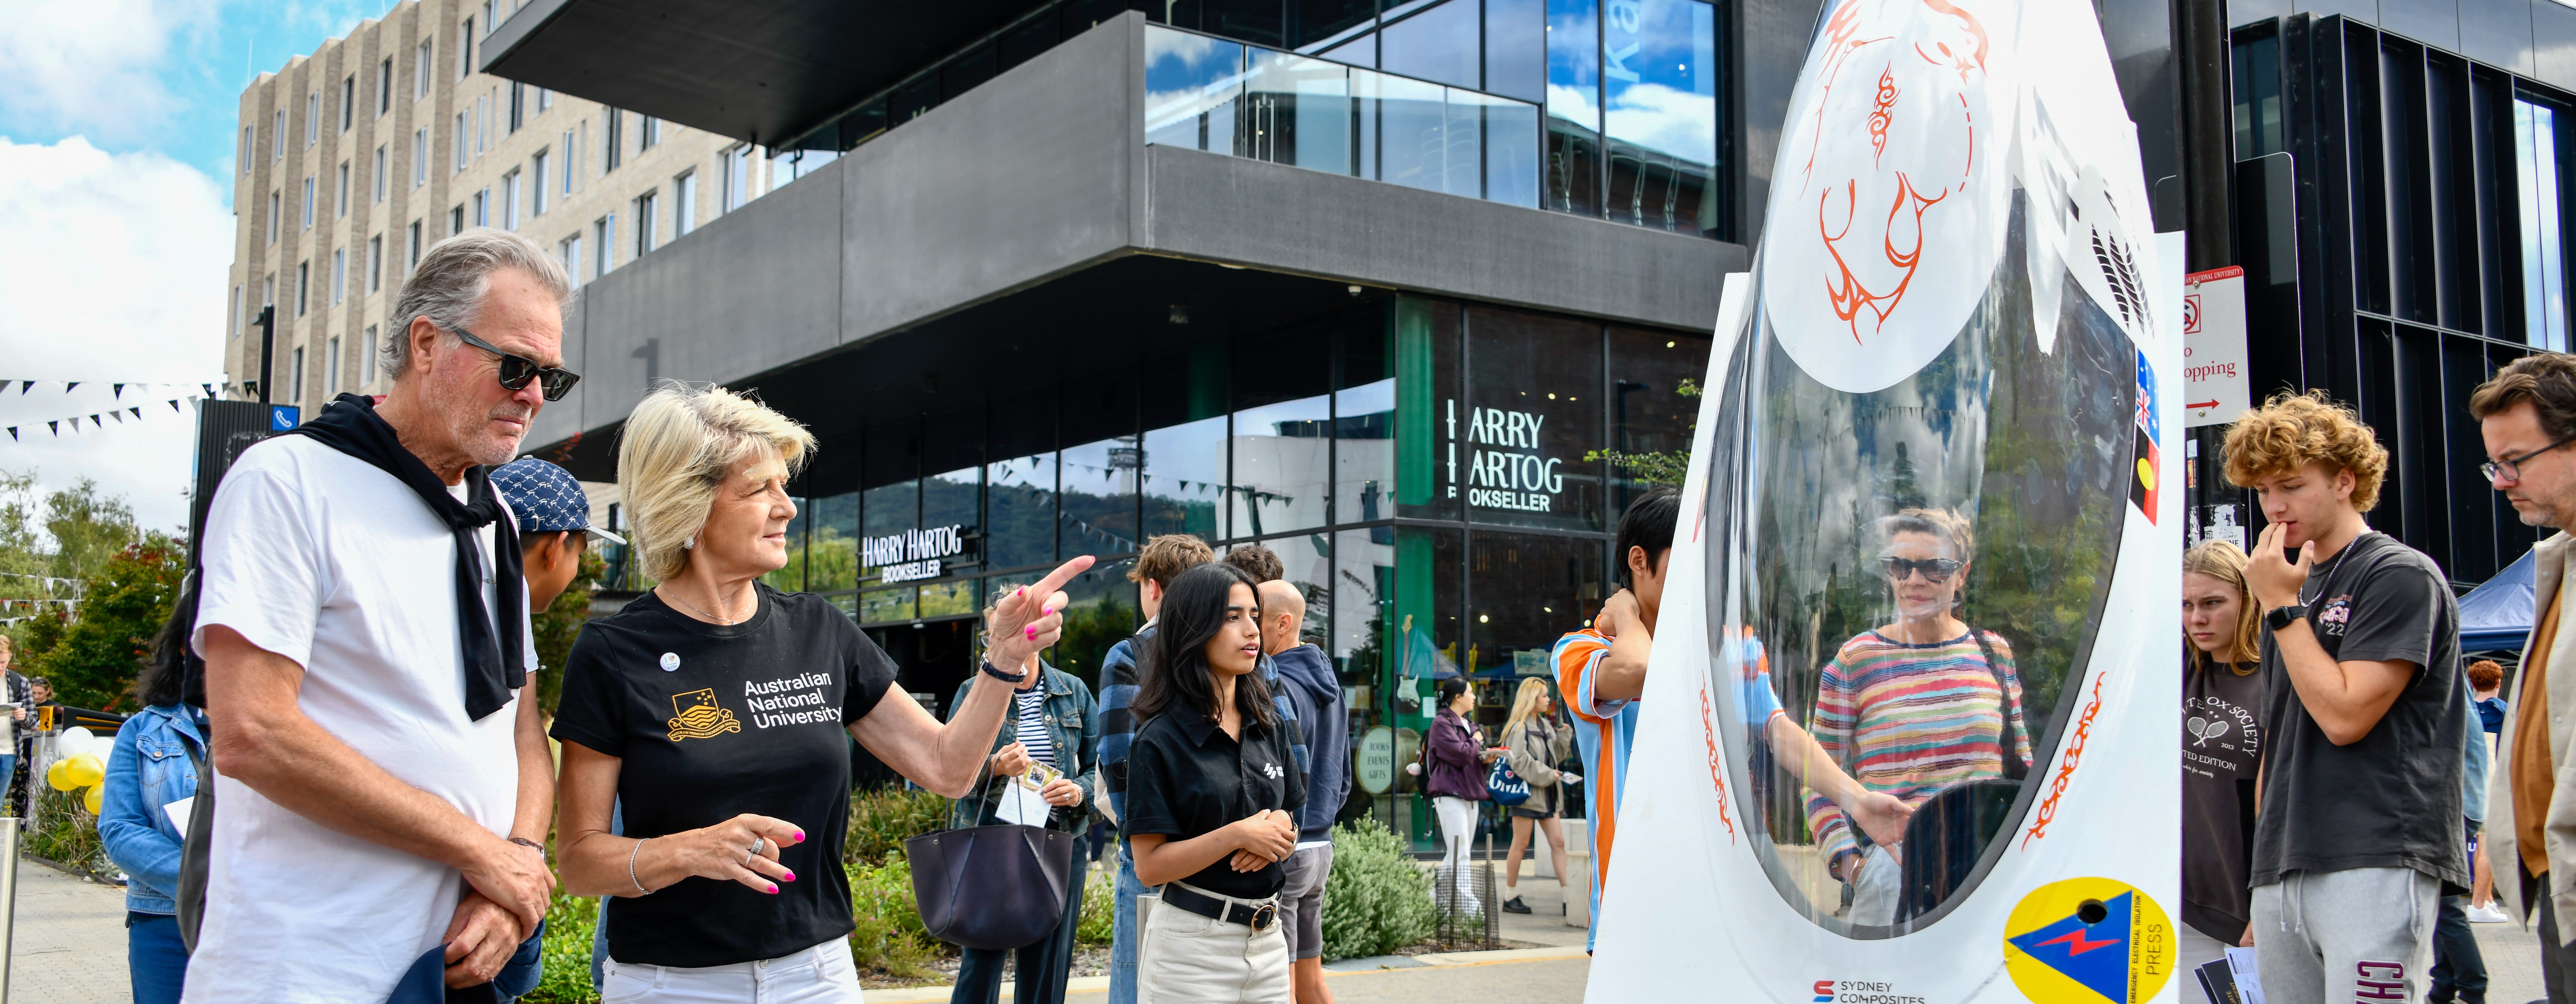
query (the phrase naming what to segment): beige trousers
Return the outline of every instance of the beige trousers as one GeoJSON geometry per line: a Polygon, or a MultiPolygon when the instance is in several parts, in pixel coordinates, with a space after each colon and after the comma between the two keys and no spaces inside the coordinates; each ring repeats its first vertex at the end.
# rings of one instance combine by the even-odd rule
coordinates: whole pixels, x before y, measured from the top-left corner
{"type": "Polygon", "coordinates": [[[1213,919],[1163,903],[1152,909],[1143,926],[1137,980],[1139,1004],[1215,1004],[1232,1001],[1241,1004],[1291,1004],[1290,957],[1280,923],[1258,933],[1248,926],[1213,919]]]}

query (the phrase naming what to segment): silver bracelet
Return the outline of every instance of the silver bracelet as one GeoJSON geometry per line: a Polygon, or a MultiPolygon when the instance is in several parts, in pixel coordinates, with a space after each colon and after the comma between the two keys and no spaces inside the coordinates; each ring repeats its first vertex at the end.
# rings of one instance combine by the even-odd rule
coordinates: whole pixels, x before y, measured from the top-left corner
{"type": "Polygon", "coordinates": [[[640,838],[630,850],[629,871],[630,881],[638,891],[639,895],[650,895],[653,891],[643,886],[636,875],[635,864],[641,845],[650,838],[640,838]]]}

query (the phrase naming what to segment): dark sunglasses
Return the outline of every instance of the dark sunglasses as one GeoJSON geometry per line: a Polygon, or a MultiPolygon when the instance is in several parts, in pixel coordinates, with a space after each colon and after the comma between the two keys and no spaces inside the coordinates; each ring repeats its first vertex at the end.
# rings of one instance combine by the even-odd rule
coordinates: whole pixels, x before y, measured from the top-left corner
{"type": "Polygon", "coordinates": [[[1901,581],[1918,571],[1929,581],[1938,583],[1947,581],[1965,566],[1965,562],[1944,558],[1920,559],[1908,559],[1893,557],[1883,557],[1878,559],[1883,571],[1891,580],[1901,581]]]}
{"type": "Polygon", "coordinates": [[[532,379],[541,379],[541,393],[548,402],[559,401],[581,379],[579,375],[563,369],[543,367],[531,360],[507,352],[480,339],[460,326],[449,329],[467,344],[495,355],[499,358],[498,381],[501,386],[512,391],[522,390],[532,379]]]}

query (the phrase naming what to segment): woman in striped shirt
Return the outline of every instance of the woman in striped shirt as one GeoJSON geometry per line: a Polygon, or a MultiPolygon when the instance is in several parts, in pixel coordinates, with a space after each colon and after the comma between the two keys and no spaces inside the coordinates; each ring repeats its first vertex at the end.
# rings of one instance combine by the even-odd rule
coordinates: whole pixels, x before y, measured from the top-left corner
{"type": "MultiPolygon", "coordinates": [[[[1877,561],[1894,597],[1895,620],[1849,639],[1822,672],[1810,730],[1821,747],[1863,787],[1917,805],[1953,784],[2008,776],[2007,764],[2028,764],[2031,742],[2021,711],[2021,688],[2008,642],[1994,633],[1972,628],[1955,615],[1974,546],[1967,519],[1948,510],[1906,509],[1878,523],[1885,544],[1877,561]]],[[[1837,804],[1811,791],[1806,798],[1810,827],[1834,875],[1854,888],[1848,922],[1858,926],[1892,925],[1901,891],[1901,846],[1864,845],[1837,804]]]]}

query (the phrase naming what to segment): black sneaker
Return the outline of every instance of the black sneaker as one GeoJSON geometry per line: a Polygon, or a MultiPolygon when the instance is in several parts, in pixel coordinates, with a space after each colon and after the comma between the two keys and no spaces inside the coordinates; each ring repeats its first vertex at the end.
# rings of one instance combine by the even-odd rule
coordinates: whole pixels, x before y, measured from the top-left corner
{"type": "Polygon", "coordinates": [[[1520,914],[1528,914],[1532,912],[1530,908],[1517,895],[1506,901],[1501,908],[1506,912],[1520,914]]]}

